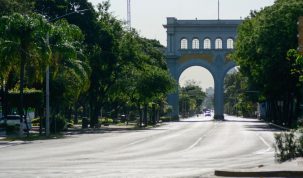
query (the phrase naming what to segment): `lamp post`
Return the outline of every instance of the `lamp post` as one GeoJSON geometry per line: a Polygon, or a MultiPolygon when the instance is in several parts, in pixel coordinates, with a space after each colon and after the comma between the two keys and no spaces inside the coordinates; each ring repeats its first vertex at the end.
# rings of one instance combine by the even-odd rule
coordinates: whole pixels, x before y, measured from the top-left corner
{"type": "MultiPolygon", "coordinates": [[[[49,102],[50,100],[49,95],[50,97],[49,82],[49,74],[50,74],[49,70],[49,66],[47,66],[46,71],[46,103],[46,122],[45,126],[46,132],[46,136],[49,136],[50,134],[50,119],[49,121],[50,115],[50,107],[49,102]]],[[[78,13],[83,14],[83,12],[90,10],[88,9],[85,9],[81,10],[77,10],[63,15],[55,18],[53,19],[48,20],[48,22],[53,22],[57,20],[61,19],[67,16],[78,13]]],[[[47,32],[47,45],[49,45],[49,35],[47,32]]]]}

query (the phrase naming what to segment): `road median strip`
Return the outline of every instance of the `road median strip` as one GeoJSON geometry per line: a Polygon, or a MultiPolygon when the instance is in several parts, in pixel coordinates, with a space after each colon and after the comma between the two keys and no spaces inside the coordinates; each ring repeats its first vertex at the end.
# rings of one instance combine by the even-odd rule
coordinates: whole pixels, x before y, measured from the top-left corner
{"type": "Polygon", "coordinates": [[[239,171],[233,170],[235,171],[223,170],[215,170],[215,174],[216,176],[229,177],[303,177],[303,171],[239,171]]]}

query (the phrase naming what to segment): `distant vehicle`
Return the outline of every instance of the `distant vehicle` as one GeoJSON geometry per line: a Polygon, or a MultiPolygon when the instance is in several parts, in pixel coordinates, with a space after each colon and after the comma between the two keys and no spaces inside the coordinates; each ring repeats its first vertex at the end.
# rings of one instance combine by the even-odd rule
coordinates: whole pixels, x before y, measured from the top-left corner
{"type": "MultiPolygon", "coordinates": [[[[20,121],[21,117],[19,116],[21,115],[7,115],[6,120],[7,125],[9,126],[20,125],[20,121]]],[[[27,123],[29,131],[30,130],[32,129],[32,125],[31,120],[27,118],[27,123]]],[[[27,130],[27,128],[26,124],[24,120],[24,118],[22,118],[23,119],[22,124],[23,130],[27,130]]],[[[2,117],[0,120],[0,124],[4,124],[5,122],[5,117],[2,117]]]]}
{"type": "Polygon", "coordinates": [[[211,116],[211,112],[209,111],[205,111],[204,114],[204,116],[211,116]]]}

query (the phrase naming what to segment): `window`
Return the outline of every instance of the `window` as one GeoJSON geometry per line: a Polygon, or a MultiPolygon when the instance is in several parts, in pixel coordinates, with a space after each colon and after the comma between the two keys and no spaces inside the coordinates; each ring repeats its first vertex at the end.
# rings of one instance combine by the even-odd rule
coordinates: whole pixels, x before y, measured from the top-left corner
{"type": "Polygon", "coordinates": [[[204,49],[211,49],[211,43],[210,39],[206,38],[205,40],[204,38],[204,49]]]}
{"type": "Polygon", "coordinates": [[[187,39],[183,38],[182,40],[181,38],[181,49],[188,49],[188,43],[187,39]]]}
{"type": "Polygon", "coordinates": [[[193,38],[192,45],[192,49],[199,49],[199,39],[195,38],[194,40],[193,38]]]}
{"type": "Polygon", "coordinates": [[[215,40],[215,49],[222,49],[222,40],[218,38],[215,40]]]}
{"type": "Polygon", "coordinates": [[[233,49],[234,47],[233,43],[233,39],[229,38],[228,40],[227,38],[227,49],[233,49]]]}

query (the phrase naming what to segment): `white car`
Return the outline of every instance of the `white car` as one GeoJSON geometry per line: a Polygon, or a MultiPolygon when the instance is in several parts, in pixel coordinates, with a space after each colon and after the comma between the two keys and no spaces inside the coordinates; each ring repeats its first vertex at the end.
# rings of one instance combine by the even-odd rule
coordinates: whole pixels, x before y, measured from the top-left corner
{"type": "Polygon", "coordinates": [[[211,112],[209,111],[205,111],[204,114],[205,118],[207,116],[211,116],[211,112]]]}
{"type": "MultiPolygon", "coordinates": [[[[6,120],[7,118],[6,122],[8,126],[20,125],[20,115],[7,115],[6,120]]],[[[31,130],[32,129],[32,125],[30,119],[27,118],[27,123],[28,127],[27,127],[25,122],[23,118],[23,120],[22,125],[23,123],[23,130],[27,130],[27,129],[31,130]]],[[[2,117],[0,120],[0,124],[4,124],[5,122],[5,117],[2,117]]]]}

